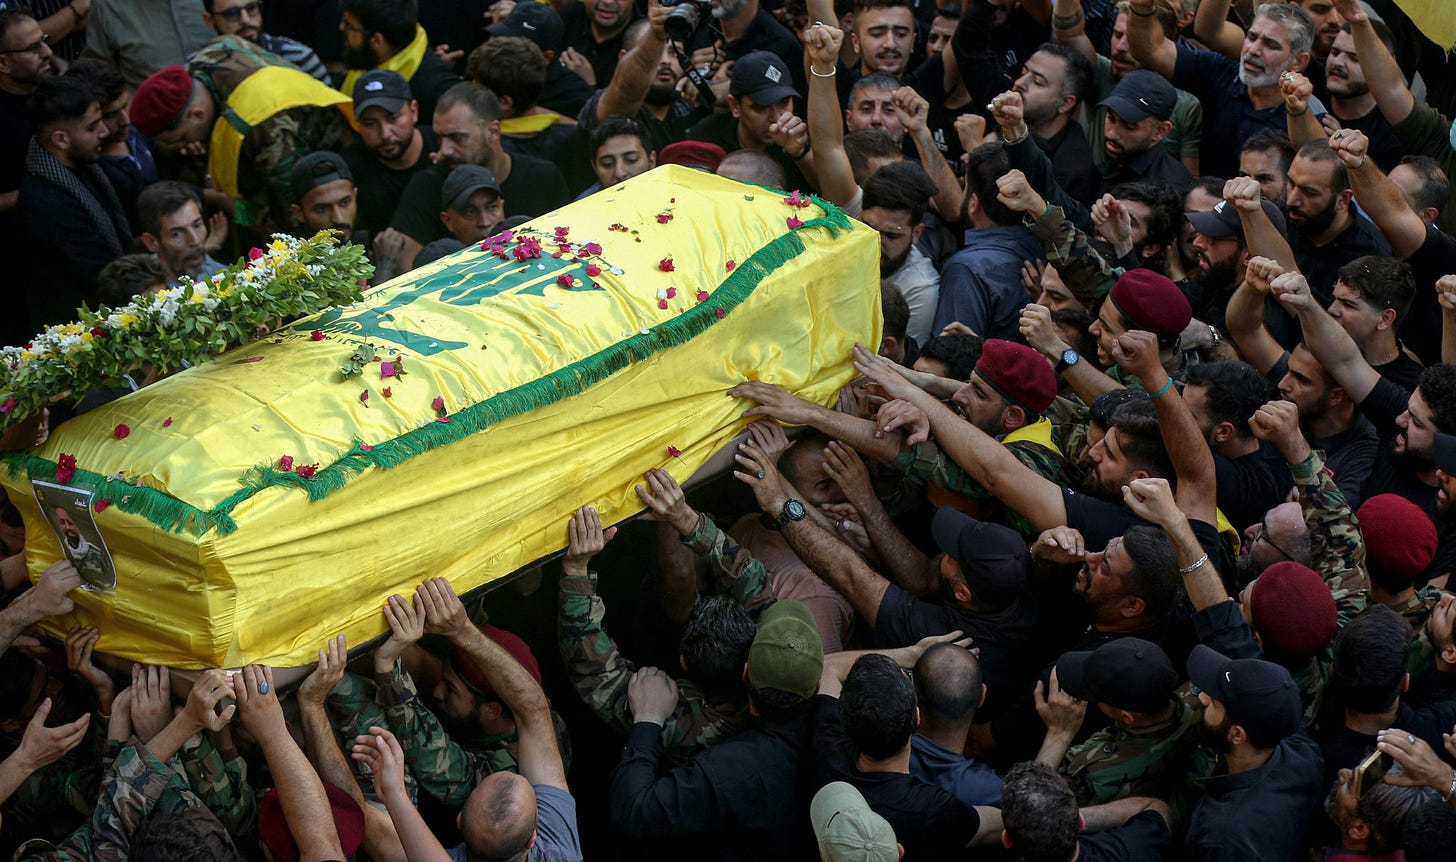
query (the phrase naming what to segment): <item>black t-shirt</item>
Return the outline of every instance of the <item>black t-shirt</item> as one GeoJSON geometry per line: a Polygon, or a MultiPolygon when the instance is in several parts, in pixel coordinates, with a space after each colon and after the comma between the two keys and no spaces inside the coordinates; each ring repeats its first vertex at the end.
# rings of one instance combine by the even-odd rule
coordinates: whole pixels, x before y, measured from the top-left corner
{"type": "Polygon", "coordinates": [[[1316,246],[1299,230],[1291,229],[1288,234],[1288,241],[1295,255],[1300,270],[1307,278],[1312,293],[1326,308],[1333,300],[1333,289],[1340,269],[1354,259],[1368,255],[1387,256],[1391,254],[1390,246],[1378,229],[1370,221],[1356,213],[1348,227],[1324,246],[1316,246]]]}
{"type": "Polygon", "coordinates": [[[1217,504],[1233,526],[1241,531],[1253,524],[1260,522],[1269,510],[1283,501],[1293,483],[1287,463],[1277,447],[1266,442],[1255,452],[1236,458],[1229,458],[1215,453],[1214,457],[1217,480],[1217,504]]]}
{"type": "Polygon", "coordinates": [[[1381,377],[1359,405],[1359,409],[1371,422],[1375,426],[1377,434],[1382,441],[1389,440],[1397,431],[1396,419],[1408,409],[1409,400],[1413,390],[1408,390],[1396,384],[1387,378],[1381,377]]]}
{"type": "Polygon", "coordinates": [[[590,63],[595,74],[597,87],[605,88],[611,80],[617,66],[627,27],[638,15],[633,5],[625,5],[620,14],[625,17],[625,22],[618,32],[603,42],[597,42],[592,32],[591,21],[584,3],[569,3],[560,10],[565,30],[565,44],[584,56],[590,63]]]}
{"type": "Polygon", "coordinates": [[[1036,137],[1035,141],[1051,162],[1057,184],[1069,195],[1084,205],[1090,207],[1097,197],[1099,189],[1099,178],[1093,164],[1092,154],[1081,125],[1074,119],[1068,122],[1061,132],[1047,139],[1036,137]]]}
{"type": "Polygon", "coordinates": [[[867,773],[855,768],[858,751],[839,721],[839,699],[820,694],[815,696],[811,709],[810,734],[814,760],[814,789],[835,781],[845,781],[859,790],[872,810],[890,823],[909,860],[958,860],[964,858],[965,848],[980,828],[979,815],[946,790],[926,783],[908,774],[884,772],[867,773]]]}
{"type": "Polygon", "coordinates": [[[1423,363],[1432,364],[1441,362],[1442,313],[1434,284],[1441,277],[1456,271],[1456,239],[1432,226],[1428,226],[1425,242],[1407,258],[1416,286],[1416,295],[1402,324],[1402,337],[1423,363]]]}
{"type": "MultiPolygon", "coordinates": [[[[556,166],[544,160],[524,155],[513,155],[510,176],[501,184],[505,212],[510,216],[523,215],[535,218],[571,201],[564,178],[556,166]]],[[[449,169],[443,165],[435,165],[410,178],[391,222],[392,227],[423,245],[445,236],[446,232],[440,220],[442,186],[449,169]]]]}
{"type": "Polygon", "coordinates": [[[418,68],[408,82],[412,93],[418,103],[421,120],[432,122],[437,101],[444,92],[463,80],[431,50],[427,50],[418,68]]]}
{"type": "Polygon", "coordinates": [[[1373,366],[1374,370],[1382,377],[1409,391],[1413,391],[1424,368],[1421,363],[1413,359],[1401,349],[1396,358],[1391,361],[1378,366],[1373,366]]]}
{"type": "Polygon", "coordinates": [[[429,155],[438,149],[438,140],[430,126],[417,126],[422,138],[422,152],[413,166],[402,169],[392,169],[380,163],[371,151],[357,138],[347,146],[341,154],[351,169],[358,192],[357,215],[357,227],[373,233],[386,229],[397,208],[405,188],[413,176],[432,167],[429,155]]]}
{"type": "Polygon", "coordinates": [[[955,129],[955,120],[963,114],[974,112],[975,105],[968,99],[958,107],[947,107],[945,103],[949,97],[944,85],[945,66],[943,54],[938,53],[929,57],[907,77],[906,84],[914,89],[928,101],[927,123],[938,148],[953,166],[957,165],[959,158],[964,152],[955,129]]]}
{"type": "MultiPolygon", "coordinates": [[[[727,113],[709,115],[691,128],[686,135],[686,139],[704,141],[716,144],[724,150],[726,155],[742,149],[738,136],[738,119],[727,113]]],[[[774,159],[785,172],[785,190],[808,189],[807,182],[794,161],[784,150],[776,145],[771,145],[764,153],[774,159]]]]}
{"type": "MultiPolygon", "coordinates": [[[[724,44],[723,49],[727,60],[735,61],[752,52],[762,50],[775,54],[785,63],[791,74],[796,92],[802,95],[808,93],[801,45],[792,33],[775,19],[767,9],[761,7],[757,15],[739,38],[724,44]]],[[[709,29],[707,21],[700,19],[700,25],[689,40],[686,50],[690,54],[697,49],[710,46],[720,37],[718,33],[709,29]]],[[[599,82],[602,87],[606,82],[599,82]]]]}
{"type": "Polygon", "coordinates": [[[1160,862],[1165,859],[1171,843],[1171,835],[1167,824],[1158,813],[1150,811],[1144,811],[1128,820],[1123,826],[1097,833],[1084,833],[1078,836],[1079,851],[1077,855],[1078,862],[1160,862]]]}
{"type": "Polygon", "coordinates": [[[28,97],[0,90],[0,193],[18,190],[24,171],[24,163],[29,141],[36,131],[27,118],[25,108],[28,97]]]}
{"type": "Polygon", "coordinates": [[[1381,111],[1376,107],[1360,118],[1339,121],[1343,127],[1364,132],[1369,140],[1368,154],[1384,172],[1388,173],[1398,165],[1407,152],[1407,148],[1395,134],[1381,111]]]}
{"type": "Polygon", "coordinates": [[[1143,522],[1124,505],[1102,499],[1068,488],[1062,488],[1067,518],[1067,525],[1082,533],[1088,551],[1101,551],[1112,539],[1120,537],[1129,527],[1143,522]]]}

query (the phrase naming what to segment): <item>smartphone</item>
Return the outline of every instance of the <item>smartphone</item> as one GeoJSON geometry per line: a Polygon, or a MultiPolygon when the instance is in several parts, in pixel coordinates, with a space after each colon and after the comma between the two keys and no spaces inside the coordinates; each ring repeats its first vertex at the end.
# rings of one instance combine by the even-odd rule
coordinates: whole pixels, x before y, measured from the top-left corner
{"type": "Polygon", "coordinates": [[[1354,791],[1357,798],[1363,797],[1365,792],[1380,783],[1394,763],[1393,757],[1386,753],[1375,751],[1365,758],[1357,767],[1354,774],[1354,791]]]}

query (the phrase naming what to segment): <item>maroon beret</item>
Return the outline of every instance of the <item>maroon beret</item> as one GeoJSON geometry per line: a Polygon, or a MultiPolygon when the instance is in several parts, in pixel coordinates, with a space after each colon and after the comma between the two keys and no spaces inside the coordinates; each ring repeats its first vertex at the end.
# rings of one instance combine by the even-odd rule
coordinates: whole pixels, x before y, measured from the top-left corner
{"type": "Polygon", "coordinates": [[[130,124],[146,135],[153,137],[171,128],[191,98],[192,90],[192,79],[184,66],[175,64],[166,67],[151,75],[142,83],[133,96],[129,111],[130,124]]]}
{"type": "Polygon", "coordinates": [[[1057,381],[1055,372],[1044,357],[1027,345],[999,339],[989,339],[984,342],[982,352],[974,370],[999,393],[1014,403],[1034,413],[1041,413],[1049,407],[1057,395],[1057,381]]]}
{"type": "Polygon", "coordinates": [[[1182,333],[1192,319],[1191,307],[1187,298],[1174,282],[1162,275],[1147,269],[1128,270],[1114,285],[1109,295],[1114,305],[1129,322],[1130,328],[1149,331],[1162,338],[1171,338],[1182,333]]]}
{"type": "Polygon", "coordinates": [[[724,150],[718,145],[701,141],[679,141],[663,147],[657,157],[657,165],[673,164],[702,169],[714,173],[726,155],[724,150]]]}
{"type": "Polygon", "coordinates": [[[1256,579],[1250,599],[1252,622],[1266,653],[1289,659],[1306,660],[1313,657],[1331,641],[1337,632],[1337,611],[1329,586],[1309,567],[1289,560],[1271,565],[1256,579]]]}
{"type": "MultiPolygon", "coordinates": [[[[259,803],[258,818],[259,837],[272,856],[282,862],[297,862],[300,857],[298,845],[288,825],[276,790],[270,788],[259,803]]],[[[332,816],[345,858],[352,857],[362,844],[365,830],[365,818],[361,807],[348,793],[325,781],[324,786],[328,797],[332,816]]]]}
{"type": "MultiPolygon", "coordinates": [[[[487,625],[478,627],[482,633],[504,649],[523,666],[537,682],[542,682],[538,664],[528,645],[518,635],[494,626],[487,625]]],[[[497,696],[484,671],[464,650],[457,647],[450,652],[449,660],[452,668],[472,691],[483,698],[494,700],[497,696]]]]}
{"type": "Polygon", "coordinates": [[[1385,581],[1413,582],[1429,566],[1437,551],[1438,537],[1436,528],[1424,511],[1413,502],[1396,494],[1387,493],[1370,497],[1362,503],[1357,513],[1367,552],[1367,563],[1373,575],[1385,581]]]}

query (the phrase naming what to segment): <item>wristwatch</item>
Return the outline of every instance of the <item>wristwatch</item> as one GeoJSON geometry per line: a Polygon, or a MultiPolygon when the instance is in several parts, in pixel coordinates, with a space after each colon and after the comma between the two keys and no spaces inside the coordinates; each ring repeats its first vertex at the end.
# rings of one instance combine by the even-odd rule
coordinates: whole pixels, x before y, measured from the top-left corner
{"type": "Polygon", "coordinates": [[[796,499],[789,499],[783,506],[781,512],[773,523],[774,529],[782,529],[788,522],[802,520],[807,514],[804,504],[796,499]]]}
{"type": "Polygon", "coordinates": [[[1062,352],[1060,360],[1056,364],[1055,371],[1059,374],[1071,367],[1078,365],[1082,359],[1079,354],[1074,348],[1069,348],[1062,352]]]}

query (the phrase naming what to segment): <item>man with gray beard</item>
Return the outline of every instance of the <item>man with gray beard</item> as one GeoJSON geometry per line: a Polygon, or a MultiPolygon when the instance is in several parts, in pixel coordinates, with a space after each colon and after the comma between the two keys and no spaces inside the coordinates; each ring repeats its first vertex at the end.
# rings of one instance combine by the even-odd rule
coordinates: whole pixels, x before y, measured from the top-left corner
{"type": "MultiPolygon", "coordinates": [[[[1155,16],[1155,0],[1131,0],[1128,35],[1132,56],[1146,68],[1167,77],[1175,86],[1198,97],[1204,108],[1201,167],[1204,174],[1227,177],[1237,175],[1240,143],[1265,129],[1285,130],[1287,121],[1280,81],[1285,72],[1303,72],[1309,61],[1314,35],[1313,23],[1303,9],[1288,3],[1266,3],[1259,6],[1245,37],[1239,61],[1167,39],[1155,16]]],[[[1318,118],[1325,110],[1316,100],[1310,100],[1307,108],[1318,118]]]]}

